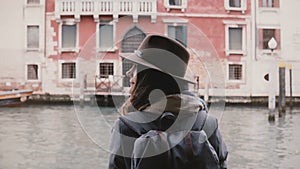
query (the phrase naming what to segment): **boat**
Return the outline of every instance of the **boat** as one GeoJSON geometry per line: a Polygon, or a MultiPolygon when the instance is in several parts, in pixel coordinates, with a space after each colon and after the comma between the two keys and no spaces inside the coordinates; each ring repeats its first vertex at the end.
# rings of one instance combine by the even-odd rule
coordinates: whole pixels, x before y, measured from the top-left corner
{"type": "Polygon", "coordinates": [[[33,92],[32,90],[12,90],[8,91],[1,91],[0,94],[0,107],[11,106],[16,106],[21,104],[27,101],[29,96],[31,96],[33,92]]]}

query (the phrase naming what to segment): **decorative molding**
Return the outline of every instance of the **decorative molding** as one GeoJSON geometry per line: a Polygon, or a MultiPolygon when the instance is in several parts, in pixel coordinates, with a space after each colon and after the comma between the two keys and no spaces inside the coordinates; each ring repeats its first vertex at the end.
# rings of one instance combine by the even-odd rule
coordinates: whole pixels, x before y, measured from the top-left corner
{"type": "Polygon", "coordinates": [[[174,18],[176,19],[162,19],[163,23],[174,23],[187,24],[189,20],[187,19],[178,19],[174,18]]]}

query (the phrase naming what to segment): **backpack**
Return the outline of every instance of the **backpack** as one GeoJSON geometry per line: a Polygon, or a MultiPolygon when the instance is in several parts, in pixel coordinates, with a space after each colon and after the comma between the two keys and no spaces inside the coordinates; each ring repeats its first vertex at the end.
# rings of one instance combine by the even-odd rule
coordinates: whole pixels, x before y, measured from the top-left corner
{"type": "MultiPolygon", "coordinates": [[[[131,169],[216,169],[221,168],[219,162],[218,156],[215,150],[210,143],[207,136],[209,136],[217,129],[217,120],[213,117],[208,115],[206,111],[201,110],[192,117],[194,122],[190,130],[167,130],[175,119],[175,115],[169,112],[165,112],[158,118],[157,123],[138,123],[131,120],[131,119],[124,116],[119,119],[136,132],[139,136],[135,141],[131,161],[131,169]],[[160,125],[162,124],[167,124],[167,126],[160,125]]],[[[176,127],[186,125],[189,121],[184,121],[176,127]]],[[[141,112],[132,112],[139,116],[143,116],[141,112]]]]}

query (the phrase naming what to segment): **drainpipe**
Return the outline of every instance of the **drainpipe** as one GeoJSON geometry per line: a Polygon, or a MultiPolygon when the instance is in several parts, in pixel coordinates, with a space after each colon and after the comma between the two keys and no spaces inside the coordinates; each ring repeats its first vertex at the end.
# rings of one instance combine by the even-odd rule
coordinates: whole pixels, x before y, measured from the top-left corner
{"type": "Polygon", "coordinates": [[[251,0],[251,18],[252,22],[251,29],[252,30],[251,33],[252,38],[251,49],[251,55],[252,55],[250,59],[249,58],[250,64],[250,66],[249,66],[251,70],[250,76],[251,80],[250,87],[250,98],[253,94],[253,86],[254,81],[253,74],[253,62],[257,61],[257,49],[256,51],[257,45],[257,28],[256,24],[257,24],[256,18],[256,14],[257,8],[258,0],[251,0]]]}
{"type": "Polygon", "coordinates": [[[252,1],[251,9],[252,11],[252,54],[254,54],[254,58],[256,62],[257,60],[257,49],[256,51],[257,43],[257,27],[256,14],[258,6],[257,4],[259,3],[258,0],[256,0],[252,1]]]}
{"type": "Polygon", "coordinates": [[[46,43],[46,39],[47,35],[46,36],[47,29],[47,25],[46,27],[47,23],[46,21],[47,17],[47,0],[44,0],[44,22],[43,20],[44,28],[44,38],[43,36],[44,40],[44,56],[42,60],[41,73],[42,74],[41,77],[41,91],[44,92],[45,88],[45,84],[44,77],[46,77],[46,50],[47,50],[46,45],[47,47],[46,43]]]}

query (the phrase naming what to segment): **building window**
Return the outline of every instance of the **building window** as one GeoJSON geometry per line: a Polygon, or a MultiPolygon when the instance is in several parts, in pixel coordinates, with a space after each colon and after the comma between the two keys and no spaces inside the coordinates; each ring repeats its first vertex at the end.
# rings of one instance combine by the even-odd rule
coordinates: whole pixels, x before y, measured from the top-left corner
{"type": "MultiPolygon", "coordinates": [[[[121,52],[124,53],[134,53],[135,50],[137,50],[140,44],[144,39],[146,36],[146,34],[137,27],[134,27],[126,33],[122,41],[121,46],[121,52]]],[[[126,76],[126,72],[133,66],[133,63],[125,59],[123,59],[122,62],[122,75],[124,76],[123,81],[123,86],[125,87],[129,87],[130,85],[130,78],[126,76]]]]}
{"type": "Polygon", "coordinates": [[[262,7],[274,7],[274,0],[262,0],[262,7]]]}
{"type": "Polygon", "coordinates": [[[78,44],[77,28],[77,24],[74,22],[70,20],[71,21],[68,20],[64,21],[63,20],[63,24],[61,26],[61,32],[60,47],[60,51],[67,52],[78,52],[78,48],[77,50],[78,44]]]}
{"type": "Polygon", "coordinates": [[[110,74],[111,75],[114,75],[114,68],[113,63],[100,63],[99,66],[100,78],[108,78],[110,74]]]}
{"type": "Polygon", "coordinates": [[[75,48],[76,46],[76,25],[62,25],[62,48],[75,48]]]}
{"type": "Polygon", "coordinates": [[[39,26],[37,25],[28,25],[27,28],[27,48],[30,49],[38,49],[39,47],[39,26]]]}
{"type": "Polygon", "coordinates": [[[229,50],[240,50],[240,52],[243,48],[242,49],[243,39],[242,28],[238,27],[240,28],[229,28],[229,50]]]}
{"type": "Polygon", "coordinates": [[[185,46],[187,46],[187,30],[186,26],[180,25],[178,26],[168,25],[168,36],[175,39],[181,43],[185,46]]]}
{"type": "Polygon", "coordinates": [[[129,87],[130,85],[130,77],[126,76],[126,72],[130,70],[134,64],[132,64],[134,63],[127,60],[128,59],[123,59],[122,62],[122,70],[124,78],[123,79],[123,87],[129,87]]]}
{"type": "Polygon", "coordinates": [[[229,74],[229,80],[242,80],[243,76],[241,75],[243,74],[242,71],[242,65],[240,64],[229,64],[229,69],[228,74],[229,72],[228,76],[229,74]]]}
{"type": "Polygon", "coordinates": [[[229,11],[233,10],[234,11],[242,11],[244,14],[244,12],[246,9],[246,0],[224,0],[225,9],[229,11]]]}
{"type": "Polygon", "coordinates": [[[268,44],[269,40],[273,37],[275,37],[275,29],[263,29],[263,49],[269,49],[268,44]]]}
{"type": "Polygon", "coordinates": [[[169,0],[169,5],[173,5],[180,6],[182,5],[182,0],[169,0]]]}
{"type": "Polygon", "coordinates": [[[261,0],[259,1],[260,3],[259,7],[260,5],[260,7],[271,8],[275,8],[273,7],[278,8],[279,6],[279,0],[261,0]]]}
{"type": "Polygon", "coordinates": [[[247,26],[245,22],[226,21],[224,21],[225,27],[225,49],[226,55],[235,54],[243,54],[243,56],[246,52],[246,26],[247,26]]]}
{"type": "Polygon", "coordinates": [[[76,77],[76,64],[74,63],[62,63],[62,79],[75,79],[76,77]]]}
{"type": "Polygon", "coordinates": [[[114,46],[114,25],[109,22],[101,22],[99,25],[99,41],[98,46],[100,51],[111,51],[115,49],[114,46]]]}
{"type": "Polygon", "coordinates": [[[34,64],[31,64],[27,65],[27,80],[38,80],[38,65],[34,64]]]}
{"type": "Polygon", "coordinates": [[[180,9],[183,13],[184,11],[187,7],[187,0],[164,0],[165,4],[165,6],[169,12],[170,9],[180,9]]]}
{"type": "Polygon", "coordinates": [[[269,40],[273,37],[276,41],[277,42],[277,46],[275,50],[279,50],[281,49],[280,38],[280,29],[274,29],[266,28],[268,29],[261,28],[263,29],[258,29],[259,37],[258,41],[259,40],[257,44],[259,49],[261,50],[265,50],[266,53],[269,49],[268,44],[269,40]]]}
{"type": "Polygon", "coordinates": [[[229,0],[229,7],[238,8],[242,7],[241,6],[241,0],[229,0]]]}
{"type": "Polygon", "coordinates": [[[127,32],[122,41],[121,48],[121,52],[124,53],[132,53],[138,48],[140,44],[146,36],[146,34],[139,29],[140,28],[135,27],[133,28],[127,32]]]}
{"type": "Polygon", "coordinates": [[[27,0],[27,4],[40,4],[40,0],[27,0]]]}

